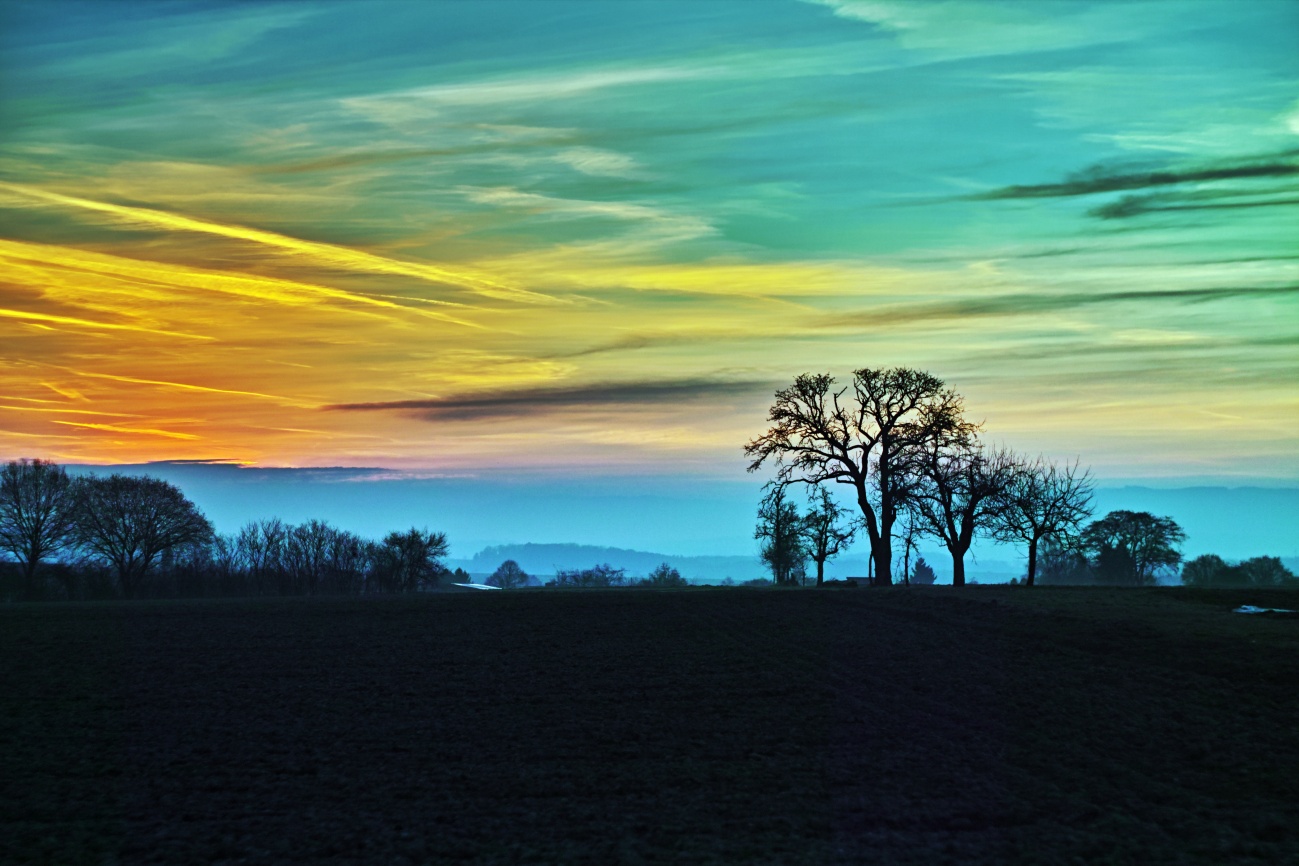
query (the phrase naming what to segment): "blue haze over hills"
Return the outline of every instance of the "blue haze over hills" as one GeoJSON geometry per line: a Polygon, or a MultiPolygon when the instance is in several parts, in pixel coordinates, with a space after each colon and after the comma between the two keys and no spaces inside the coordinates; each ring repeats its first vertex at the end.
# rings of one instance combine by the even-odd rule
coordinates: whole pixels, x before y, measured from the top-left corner
{"type": "MultiPolygon", "coordinates": [[[[277,517],[292,523],[317,518],[372,538],[413,525],[446,532],[452,545],[449,563],[476,574],[490,573],[504,558],[517,558],[526,570],[540,574],[606,562],[639,575],[665,560],[695,580],[748,579],[764,575],[752,533],[763,478],[712,481],[678,476],[622,477],[572,480],[534,475],[462,477],[419,477],[378,468],[251,468],[222,463],[168,462],[117,466],[71,466],[73,472],[149,474],[174,482],[207,514],[221,533],[235,532],[248,520],[277,517]]],[[[1212,552],[1233,560],[1260,555],[1299,557],[1299,488],[1252,486],[1117,486],[1100,482],[1095,499],[1097,517],[1113,509],[1143,510],[1173,517],[1188,533],[1184,553],[1189,557],[1212,552]]],[[[967,570],[972,578],[987,582],[1007,580],[1023,572],[1023,553],[1017,549],[988,543],[977,545],[967,570]]],[[[826,569],[830,578],[866,574],[866,544],[860,542],[826,569]]],[[[931,542],[920,549],[944,581],[950,577],[947,553],[931,542]]]]}

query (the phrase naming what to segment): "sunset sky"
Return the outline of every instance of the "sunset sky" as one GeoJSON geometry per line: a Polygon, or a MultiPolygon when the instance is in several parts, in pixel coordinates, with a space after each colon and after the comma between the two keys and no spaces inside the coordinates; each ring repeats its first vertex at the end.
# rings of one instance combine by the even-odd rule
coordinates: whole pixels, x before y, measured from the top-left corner
{"type": "Polygon", "coordinates": [[[773,391],[801,372],[905,365],[930,370],[959,390],[995,442],[1089,464],[1099,478],[1299,482],[1299,2],[891,2],[883,0],[526,3],[0,3],[0,454],[86,463],[221,459],[267,467],[362,466],[456,475],[744,477],[743,443],[761,431],[773,391]]]}

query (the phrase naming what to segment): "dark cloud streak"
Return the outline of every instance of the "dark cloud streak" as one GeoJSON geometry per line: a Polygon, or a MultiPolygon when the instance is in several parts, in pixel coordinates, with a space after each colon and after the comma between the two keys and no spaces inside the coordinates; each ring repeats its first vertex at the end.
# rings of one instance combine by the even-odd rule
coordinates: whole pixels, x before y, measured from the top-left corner
{"type": "Polygon", "coordinates": [[[1272,156],[1270,161],[1212,166],[1198,169],[1137,172],[1113,172],[1101,167],[1094,167],[1060,183],[1009,186],[968,197],[971,200],[996,200],[1070,197],[1129,190],[1228,180],[1285,177],[1299,175],[1299,164],[1283,160],[1295,155],[1293,151],[1272,156]]]}
{"type": "Polygon", "coordinates": [[[1223,202],[1199,204],[1165,204],[1166,199],[1154,196],[1141,196],[1131,195],[1089,211],[1089,215],[1103,219],[1121,219],[1139,216],[1150,213],[1251,208],[1299,205],[1299,199],[1275,199],[1238,202],[1223,202]]]}
{"type": "Polygon", "coordinates": [[[597,411],[613,406],[663,406],[750,397],[772,391],[778,386],[766,381],[693,378],[667,381],[611,382],[561,387],[540,387],[442,398],[338,404],[322,407],[330,411],[402,411],[420,419],[434,421],[521,417],[577,411],[597,411]]]}

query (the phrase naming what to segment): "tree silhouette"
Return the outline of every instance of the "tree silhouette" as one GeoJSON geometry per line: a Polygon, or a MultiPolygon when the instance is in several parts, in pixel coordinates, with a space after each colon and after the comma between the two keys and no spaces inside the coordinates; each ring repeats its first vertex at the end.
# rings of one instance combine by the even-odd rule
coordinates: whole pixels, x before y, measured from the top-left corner
{"type": "Polygon", "coordinates": [[[186,544],[209,541],[214,536],[211,524],[177,487],[161,479],[114,474],[106,477],[87,477],[78,482],[77,535],[79,544],[111,565],[115,570],[120,590],[127,599],[138,594],[151,568],[163,553],[186,544]]]}
{"type": "Polygon", "coordinates": [[[759,555],[771,570],[774,583],[778,585],[793,585],[799,583],[805,575],[804,564],[807,554],[803,519],[794,503],[787,498],[783,484],[774,484],[759,505],[758,523],[753,537],[763,540],[759,555]]]}
{"type": "Polygon", "coordinates": [[[42,561],[66,547],[74,540],[76,504],[75,486],[62,467],[50,461],[25,459],[6,463],[0,471],[0,549],[12,553],[22,566],[23,595],[29,598],[37,596],[36,571],[42,561]]]}
{"type": "Polygon", "coordinates": [[[835,389],[835,379],[827,374],[798,375],[791,387],[779,390],[767,417],[772,427],[745,446],[745,454],[752,458],[748,471],[757,471],[768,458],[776,463],[778,484],[838,482],[852,487],[869,536],[877,583],[891,583],[893,525],[912,492],[914,456],[934,437],[961,424],[962,398],[930,373],[905,368],[865,369],[854,370],[851,386],[835,389]]]}
{"type": "Polygon", "coordinates": [[[515,560],[510,559],[503,562],[487,580],[487,584],[505,589],[527,586],[529,576],[515,560]]]}
{"type": "Polygon", "coordinates": [[[917,585],[931,585],[936,582],[937,576],[932,567],[925,561],[923,557],[919,557],[915,564],[913,573],[910,580],[917,585]]]}
{"type": "Polygon", "coordinates": [[[1148,512],[1117,510],[1090,524],[1081,535],[1079,547],[1092,558],[1099,582],[1132,585],[1147,585],[1155,583],[1158,570],[1177,567],[1182,557],[1177,548],[1185,539],[1185,532],[1170,517],[1158,517],[1148,512]]]}
{"type": "Polygon", "coordinates": [[[383,540],[378,552],[380,588],[389,592],[413,592],[429,585],[436,585],[445,568],[440,561],[447,553],[449,548],[445,534],[431,532],[413,527],[405,532],[390,532],[383,540]]]}
{"type": "Polygon", "coordinates": [[[839,506],[824,487],[814,487],[811,510],[803,517],[802,535],[807,556],[816,563],[816,585],[821,586],[824,581],[824,569],[825,563],[846,549],[855,537],[858,525],[843,522],[847,511],[839,506]]]}
{"type": "Polygon", "coordinates": [[[954,586],[962,586],[966,583],[964,558],[977,534],[993,532],[1016,466],[1015,457],[1003,449],[988,450],[974,441],[972,425],[961,425],[944,434],[933,437],[921,453],[918,467],[919,479],[911,506],[926,533],[942,541],[952,558],[954,586]]]}
{"type": "Polygon", "coordinates": [[[683,587],[689,585],[687,580],[683,578],[677,569],[665,562],[658,566],[645,578],[639,582],[639,586],[654,587],[683,587]]]}
{"type": "Polygon", "coordinates": [[[992,534],[1004,542],[1026,542],[1028,549],[1027,586],[1035,585],[1038,546],[1047,537],[1063,542],[1075,534],[1081,521],[1091,514],[1091,489],[1090,472],[1080,471],[1077,463],[1061,467],[1040,457],[1031,462],[1017,460],[1009,482],[1002,494],[992,534]]]}

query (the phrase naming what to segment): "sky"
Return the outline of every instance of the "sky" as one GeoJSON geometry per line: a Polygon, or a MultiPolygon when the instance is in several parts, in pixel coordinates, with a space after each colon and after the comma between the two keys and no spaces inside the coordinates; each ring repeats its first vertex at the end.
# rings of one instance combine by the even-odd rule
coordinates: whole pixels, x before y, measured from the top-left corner
{"type": "Polygon", "coordinates": [[[800,373],[909,365],[933,372],[959,391],[992,442],[1083,464],[1113,483],[1299,486],[1299,2],[893,2],[886,0],[639,2],[20,3],[0,1],[0,453],[91,465],[213,459],[257,467],[381,467],[411,478],[524,479],[536,488],[639,478],[685,490],[746,481],[742,444],[762,431],[773,393],[800,373]]]}

